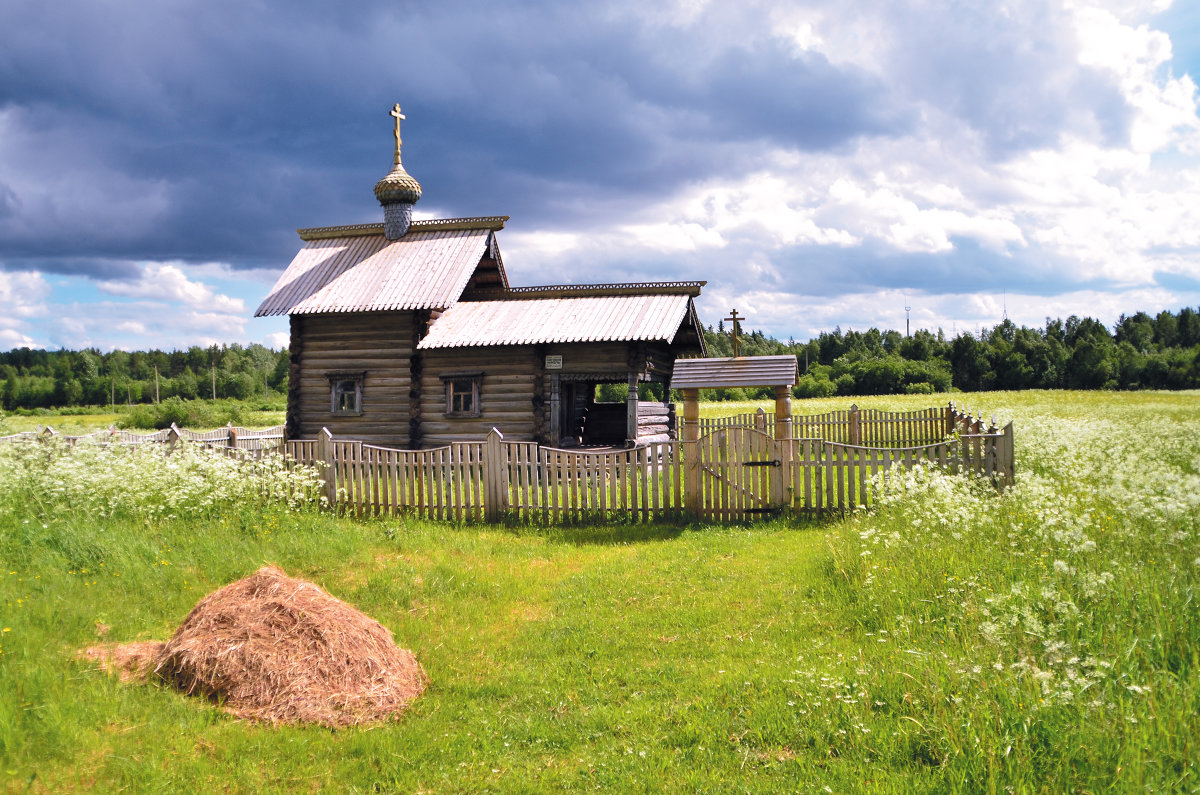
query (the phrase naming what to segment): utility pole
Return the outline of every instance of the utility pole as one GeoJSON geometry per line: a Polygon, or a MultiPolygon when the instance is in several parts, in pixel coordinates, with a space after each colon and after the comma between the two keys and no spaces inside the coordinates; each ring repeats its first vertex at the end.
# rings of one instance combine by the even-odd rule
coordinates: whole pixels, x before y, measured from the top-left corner
{"type": "Polygon", "coordinates": [[[159,384],[159,373],[158,369],[157,364],[154,365],[155,377],[155,402],[157,405],[160,401],[159,384]]]}
{"type": "Polygon", "coordinates": [[[905,294],[905,307],[904,307],[906,314],[906,338],[911,337],[910,322],[910,315],[911,307],[907,301],[907,297],[905,294]]]}
{"type": "Polygon", "coordinates": [[[216,394],[215,379],[215,364],[211,365],[212,385],[212,399],[215,401],[217,398],[216,394]]]}

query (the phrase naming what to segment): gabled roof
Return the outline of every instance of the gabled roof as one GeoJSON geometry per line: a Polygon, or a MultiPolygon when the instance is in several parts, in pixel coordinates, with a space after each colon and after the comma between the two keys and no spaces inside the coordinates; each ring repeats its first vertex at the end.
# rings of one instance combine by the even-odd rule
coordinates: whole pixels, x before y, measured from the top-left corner
{"type": "Polygon", "coordinates": [[[679,359],[675,362],[670,385],[672,389],[759,386],[791,386],[797,384],[798,362],[794,355],[773,355],[715,358],[679,359]]]}
{"type": "Polygon", "coordinates": [[[429,221],[414,221],[405,237],[390,241],[384,236],[382,223],[298,230],[305,243],[256,312],[255,316],[413,309],[442,309],[456,302],[483,258],[493,259],[503,285],[508,286],[493,232],[503,228],[507,216],[429,221]]]}
{"type": "Polygon", "coordinates": [[[704,282],[694,283],[674,283],[517,288],[494,300],[460,301],[452,306],[433,322],[429,333],[417,346],[422,349],[551,343],[618,341],[673,341],[683,324],[689,321],[698,329],[699,325],[691,298],[704,282]]]}

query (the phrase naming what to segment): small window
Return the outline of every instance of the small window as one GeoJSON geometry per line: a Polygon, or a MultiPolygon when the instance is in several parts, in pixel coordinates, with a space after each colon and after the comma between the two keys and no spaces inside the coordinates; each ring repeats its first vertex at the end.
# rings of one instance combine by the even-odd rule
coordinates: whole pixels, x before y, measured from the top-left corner
{"type": "Polygon", "coordinates": [[[445,386],[446,416],[455,417],[481,417],[480,388],[483,373],[444,374],[441,378],[445,386]]]}
{"type": "Polygon", "coordinates": [[[349,415],[356,416],[362,414],[362,402],[363,382],[365,373],[327,373],[325,377],[329,379],[331,391],[331,413],[337,415],[349,415]]]}

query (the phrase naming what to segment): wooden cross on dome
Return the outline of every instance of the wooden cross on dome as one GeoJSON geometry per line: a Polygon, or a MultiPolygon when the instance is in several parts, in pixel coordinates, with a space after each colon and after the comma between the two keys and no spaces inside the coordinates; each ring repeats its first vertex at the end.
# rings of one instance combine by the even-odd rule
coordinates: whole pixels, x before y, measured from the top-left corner
{"type": "Polygon", "coordinates": [[[395,143],[395,164],[401,164],[401,141],[400,121],[407,118],[401,111],[400,105],[397,102],[389,114],[395,118],[395,127],[394,131],[395,143]]]}
{"type": "Polygon", "coordinates": [[[731,321],[731,327],[730,331],[733,351],[734,358],[740,357],[740,332],[739,321],[746,319],[742,316],[740,319],[735,308],[731,312],[731,316],[722,320],[731,321]]]}

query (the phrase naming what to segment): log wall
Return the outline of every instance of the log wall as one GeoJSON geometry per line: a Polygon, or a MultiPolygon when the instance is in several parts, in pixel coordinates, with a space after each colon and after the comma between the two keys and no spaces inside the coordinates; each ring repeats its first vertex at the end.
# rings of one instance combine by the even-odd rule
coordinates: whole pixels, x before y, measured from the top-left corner
{"type": "MultiPolygon", "coordinates": [[[[415,342],[423,336],[429,320],[429,313],[391,312],[293,316],[287,438],[312,438],[324,426],[336,437],[350,437],[371,444],[417,449],[482,439],[495,426],[508,440],[547,443],[550,436],[550,374],[590,377],[588,381],[625,381],[633,367],[640,380],[669,378],[674,353],[663,343],[583,343],[428,350],[414,354],[415,342]],[[443,374],[482,372],[479,417],[447,417],[443,374]],[[330,411],[330,381],[326,374],[364,372],[361,416],[335,415],[330,411]],[[563,356],[562,371],[545,371],[546,355],[563,356]]],[[[639,436],[663,434],[660,421],[639,429],[639,436]]],[[[605,429],[605,436],[625,437],[620,428],[605,429]]],[[[586,406],[589,398],[581,387],[577,399],[586,406]]],[[[583,406],[562,407],[576,415],[583,406]]]]}
{"type": "MultiPolygon", "coordinates": [[[[422,446],[427,448],[456,442],[481,441],[493,427],[500,430],[506,441],[535,441],[535,411],[546,411],[545,407],[534,409],[535,385],[544,363],[532,346],[501,346],[485,348],[455,348],[424,351],[420,396],[422,446]],[[440,376],[450,373],[483,371],[480,389],[480,417],[446,417],[445,384],[440,376]]],[[[543,428],[548,421],[548,415],[540,423],[543,428]]]]}
{"type": "Polygon", "coordinates": [[[325,426],[336,436],[344,436],[375,444],[406,447],[410,441],[410,360],[413,349],[414,318],[412,312],[389,312],[291,316],[293,346],[289,387],[288,438],[313,438],[325,426]],[[329,372],[364,372],[361,416],[336,415],[331,412],[329,372]]]}

